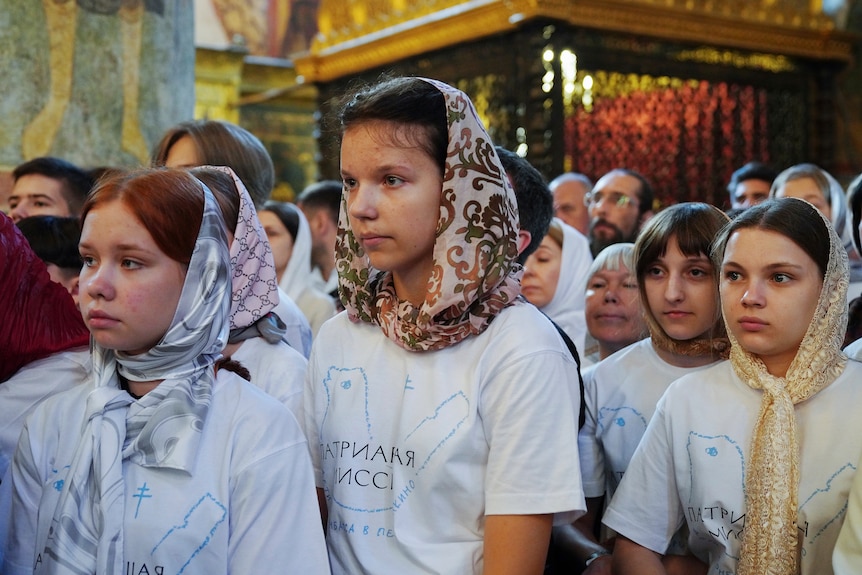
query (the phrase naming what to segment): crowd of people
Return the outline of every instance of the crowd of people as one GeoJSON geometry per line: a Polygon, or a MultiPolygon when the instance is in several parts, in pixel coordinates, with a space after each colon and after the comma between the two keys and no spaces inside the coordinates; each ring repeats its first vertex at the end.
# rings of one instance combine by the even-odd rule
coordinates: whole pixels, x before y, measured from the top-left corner
{"type": "Polygon", "coordinates": [[[849,574],[862,572],[862,424],[851,414],[862,398],[862,317],[862,175],[845,190],[828,172],[811,163],[778,171],[755,161],[735,171],[728,185],[728,210],[695,201],[658,207],[648,177],[621,165],[595,180],[572,172],[547,181],[524,157],[494,145],[467,94],[428,78],[393,77],[355,88],[339,105],[341,181],[315,182],[290,202],[273,201],[274,168],[262,142],[238,125],[210,120],[183,122],[165,133],[146,168],[80,168],[60,158],[34,158],[15,168],[8,214],[0,214],[1,283],[0,362],[0,573],[284,573],[607,574],[849,574]]]}

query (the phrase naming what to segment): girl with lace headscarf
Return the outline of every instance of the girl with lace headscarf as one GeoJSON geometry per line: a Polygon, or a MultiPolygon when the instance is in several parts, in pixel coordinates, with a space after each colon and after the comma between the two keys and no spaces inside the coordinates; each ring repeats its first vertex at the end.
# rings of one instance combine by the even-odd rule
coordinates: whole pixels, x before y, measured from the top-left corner
{"type": "Polygon", "coordinates": [[[149,170],[118,176],[100,183],[85,203],[80,249],[84,265],[80,279],[81,312],[92,335],[93,381],[45,401],[26,422],[11,469],[11,514],[2,573],[82,573],[111,574],[134,572],[257,573],[277,565],[286,572],[328,573],[305,439],[294,418],[285,407],[232,372],[219,361],[228,336],[231,295],[230,261],[224,221],[210,189],[183,170],[149,170]]]}
{"type": "Polygon", "coordinates": [[[336,255],[344,311],[323,325],[313,345],[306,390],[306,429],[313,456],[333,573],[542,573],[553,516],[570,521],[583,509],[576,446],[576,365],[552,323],[519,297],[521,268],[517,263],[518,215],[514,193],[492,143],[467,95],[443,83],[423,78],[394,78],[353,93],[342,108],[341,168],[344,190],[336,255]]]}
{"type": "Polygon", "coordinates": [[[770,200],[749,209],[727,225],[716,239],[713,256],[720,269],[721,307],[731,346],[730,360],[675,381],[665,393],[605,517],[605,524],[619,533],[613,564],[618,573],[661,573],[658,560],[678,527],[687,525],[689,550],[708,565],[710,571],[755,575],[831,575],[831,556],[844,516],[848,493],[862,449],[862,443],[845,440],[862,435],[862,420],[854,416],[862,402],[862,364],[847,359],[840,349],[846,322],[847,255],[832,225],[809,203],[796,199],[770,200]]]}

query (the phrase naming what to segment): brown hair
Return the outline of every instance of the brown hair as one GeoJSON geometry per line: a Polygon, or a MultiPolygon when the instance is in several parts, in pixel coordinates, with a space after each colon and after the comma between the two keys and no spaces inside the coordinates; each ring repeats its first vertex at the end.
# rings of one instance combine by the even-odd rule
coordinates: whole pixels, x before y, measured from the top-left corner
{"type": "Polygon", "coordinates": [[[444,96],[434,85],[419,78],[407,77],[394,77],[359,89],[346,97],[339,116],[342,133],[351,126],[366,122],[379,121],[397,124],[400,129],[388,131],[394,144],[406,147],[417,146],[427,153],[439,167],[442,175],[445,165],[449,137],[444,96]]]}
{"type": "Polygon", "coordinates": [[[101,180],[90,195],[82,208],[81,222],[83,226],[89,211],[113,201],[121,201],[148,231],[159,248],[170,258],[185,265],[189,263],[195,246],[203,214],[204,204],[201,184],[185,170],[175,169],[145,169],[117,175],[101,180]]]}
{"type": "Polygon", "coordinates": [[[240,195],[232,176],[211,166],[202,166],[190,169],[190,173],[206,185],[212,192],[219,206],[229,232],[234,233],[239,219],[240,195]]]}
{"type": "MultiPolygon", "coordinates": [[[[635,269],[643,311],[654,342],[671,351],[688,355],[701,355],[711,349],[722,353],[726,351],[724,323],[721,318],[720,306],[716,304],[716,312],[713,325],[710,331],[709,340],[705,345],[684,345],[666,335],[656,319],[649,305],[644,279],[649,268],[666,253],[670,238],[675,238],[680,251],[690,257],[705,256],[710,258],[712,241],[729,220],[728,216],[715,206],[699,202],[685,202],[668,207],[649,220],[639,234],[634,246],[635,269]]],[[[714,262],[710,260],[714,282],[714,298],[718,302],[718,274],[714,262]]]]}
{"type": "Polygon", "coordinates": [[[181,123],[168,130],[154,149],[151,158],[151,166],[156,167],[164,166],[170,151],[174,144],[183,137],[188,136],[193,142],[196,148],[200,165],[226,166],[231,168],[246,186],[256,208],[261,206],[270,197],[275,180],[274,167],[269,153],[258,138],[243,128],[228,122],[216,120],[196,120],[181,123]]]}
{"type": "Polygon", "coordinates": [[[741,229],[754,228],[778,233],[788,238],[808,254],[818,267],[821,277],[825,277],[828,266],[830,247],[830,236],[826,223],[815,207],[806,201],[793,198],[772,198],[746,210],[723,228],[714,241],[711,256],[717,269],[721,267],[727,244],[731,235],[741,229]]]}

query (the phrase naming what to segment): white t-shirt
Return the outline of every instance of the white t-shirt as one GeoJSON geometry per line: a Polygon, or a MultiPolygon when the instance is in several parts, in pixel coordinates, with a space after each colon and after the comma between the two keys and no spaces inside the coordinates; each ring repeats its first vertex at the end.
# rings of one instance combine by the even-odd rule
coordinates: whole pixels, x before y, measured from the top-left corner
{"type": "Polygon", "coordinates": [[[559,522],[572,522],[585,509],[577,461],[576,422],[572,392],[578,389],[576,365],[553,325],[532,306],[522,302],[503,310],[483,333],[439,351],[407,352],[385,337],[378,326],[350,322],[345,312],[324,324],[312,350],[305,394],[306,424],[318,486],[325,490],[329,513],[327,540],[334,573],[482,573],[485,514],[558,514],[559,522]]]}
{"type": "Polygon", "coordinates": [[[273,311],[274,311],[285,324],[287,328],[283,338],[286,343],[298,351],[306,358],[309,356],[312,342],[312,333],[310,325],[302,312],[290,296],[280,288],[278,289],[279,299],[279,303],[273,311]]]}
{"type": "Polygon", "coordinates": [[[833,567],[835,575],[859,575],[862,571],[862,473],[856,473],[849,495],[848,506],[845,519],[840,531],[833,554],[833,567]]]}
{"type": "Polygon", "coordinates": [[[685,374],[704,369],[704,367],[687,368],[674,366],[661,359],[655,350],[650,337],[637,342],[611,355],[594,367],[589,379],[585,377],[586,420],[578,439],[580,460],[585,496],[592,498],[607,494],[609,500],[616,489],[643,434],[661,396],[672,382],[685,374]]]}
{"type": "MultiPolygon", "coordinates": [[[[689,530],[688,549],[710,566],[710,573],[735,573],[745,524],[744,472],[750,456],[750,442],[761,405],[761,392],[748,387],[735,375],[730,362],[722,362],[705,370],[682,378],[673,383],[662,398],[652,420],[605,515],[604,524],[641,545],[662,554],[674,534],[685,521],[689,530]]],[[[849,492],[862,451],[862,418],[852,415],[862,408],[862,364],[850,360],[843,374],[835,382],[811,398],[795,406],[800,452],[799,469],[800,473],[798,522],[801,544],[801,573],[805,575],[831,575],[832,552],[844,517],[849,492]]]]}
{"type": "Polygon", "coordinates": [[[26,418],[42,401],[60,392],[70,389],[88,379],[91,366],[89,350],[85,348],[56,353],[42,359],[30,363],[20,369],[9,379],[0,385],[0,479],[2,479],[11,461],[26,418]]]}
{"type": "Polygon", "coordinates": [[[859,339],[851,343],[846,346],[843,351],[851,358],[862,361],[862,339],[859,339]]]}
{"type": "Polygon", "coordinates": [[[237,351],[230,357],[244,366],[250,373],[252,383],[288,407],[298,421],[302,421],[302,397],[307,366],[307,360],[299,352],[282,341],[275,344],[269,344],[263,338],[255,337],[244,341],[237,351]]]}
{"type": "Polygon", "coordinates": [[[329,319],[336,315],[336,306],[333,298],[309,285],[297,298],[296,303],[305,316],[310,325],[312,333],[312,338],[316,336],[322,324],[329,319]]]}
{"type": "MultiPolygon", "coordinates": [[[[143,467],[126,459],[123,463],[125,494],[123,528],[125,573],[153,573],[247,574],[267,572],[325,574],[329,571],[307,446],[299,425],[284,406],[234,374],[221,369],[213,388],[213,395],[192,474],[174,469],[143,467]]],[[[0,571],[7,575],[32,573],[39,557],[33,551],[43,549],[65,472],[75,453],[87,395],[93,389],[88,383],[45,401],[29,418],[21,437],[21,448],[12,466],[13,512],[5,566],[0,571]]]]}

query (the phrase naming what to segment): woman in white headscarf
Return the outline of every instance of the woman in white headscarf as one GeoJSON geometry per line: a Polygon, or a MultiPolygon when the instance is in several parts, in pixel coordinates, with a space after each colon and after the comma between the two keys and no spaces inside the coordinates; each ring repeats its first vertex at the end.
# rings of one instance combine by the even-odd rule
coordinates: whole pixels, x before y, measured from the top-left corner
{"type": "Polygon", "coordinates": [[[292,414],[282,405],[242,379],[220,357],[228,336],[231,293],[230,262],[224,221],[210,189],[183,170],[151,170],[114,177],[99,184],[83,207],[81,310],[93,339],[93,381],[45,401],[26,422],[11,470],[11,515],[2,573],[94,573],[104,575],[131,572],[253,573],[271,570],[274,564],[287,572],[328,573],[328,567],[315,502],[306,442],[292,414]]]}
{"type": "Polygon", "coordinates": [[[311,326],[313,337],[317,334],[321,325],[336,314],[336,306],[334,301],[329,295],[317,289],[312,272],[311,252],[312,242],[309,224],[304,214],[296,205],[285,202],[269,201],[257,212],[272,246],[279,286],[292,298],[303,313],[311,326]]]}
{"type": "Polygon", "coordinates": [[[522,295],[549,317],[572,339],[582,358],[585,357],[585,343],[587,332],[585,313],[585,289],[588,270],[592,260],[587,239],[576,230],[558,218],[554,218],[545,237],[536,251],[527,258],[522,282],[522,295]]]}
{"type": "Polygon", "coordinates": [[[846,197],[842,186],[830,173],[814,164],[805,163],[792,166],[781,172],[773,182],[769,195],[774,198],[793,197],[806,200],[817,208],[832,224],[849,258],[850,285],[848,289],[848,298],[856,297],[862,290],[862,258],[856,249],[853,240],[852,218],[848,211],[846,197]]]}

